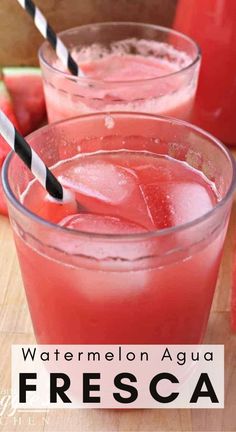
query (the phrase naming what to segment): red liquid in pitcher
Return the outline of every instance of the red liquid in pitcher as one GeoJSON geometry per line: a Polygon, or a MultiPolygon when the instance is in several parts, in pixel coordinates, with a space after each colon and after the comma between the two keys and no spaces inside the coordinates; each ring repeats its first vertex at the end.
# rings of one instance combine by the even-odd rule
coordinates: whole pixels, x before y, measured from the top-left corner
{"type": "Polygon", "coordinates": [[[236,28],[235,24],[236,20],[236,0],[179,0],[178,5],[177,12],[174,24],[174,28],[192,37],[200,46],[202,50],[202,63],[200,72],[199,83],[193,115],[193,122],[210,132],[223,141],[226,145],[236,145],[236,123],[235,118],[236,96],[236,28]]]}

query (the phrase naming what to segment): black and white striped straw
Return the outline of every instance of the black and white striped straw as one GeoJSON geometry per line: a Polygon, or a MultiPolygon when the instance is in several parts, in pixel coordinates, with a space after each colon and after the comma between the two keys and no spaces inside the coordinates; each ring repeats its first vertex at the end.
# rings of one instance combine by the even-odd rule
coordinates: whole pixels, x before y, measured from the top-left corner
{"type": "Polygon", "coordinates": [[[37,153],[35,152],[17,130],[5,114],[0,110],[0,134],[10,146],[18,155],[27,166],[36,178],[52,197],[58,200],[63,200],[64,196],[64,190],[62,186],[53,174],[44,163],[37,153]]]}
{"type": "Polygon", "coordinates": [[[54,50],[55,50],[58,57],[66,68],[75,76],[84,76],[81,70],[70,54],[69,50],[66,47],[62,41],[56,34],[52,28],[47,21],[45,17],[40,10],[36,6],[33,1],[29,0],[17,0],[20,5],[27,11],[34,21],[35,25],[40,32],[44,38],[48,40],[54,50]]]}

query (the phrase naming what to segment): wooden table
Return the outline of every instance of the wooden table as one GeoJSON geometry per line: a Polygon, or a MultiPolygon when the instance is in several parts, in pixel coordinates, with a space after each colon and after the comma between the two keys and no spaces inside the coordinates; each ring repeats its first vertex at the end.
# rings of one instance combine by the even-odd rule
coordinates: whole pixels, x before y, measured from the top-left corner
{"type": "Polygon", "coordinates": [[[10,389],[10,350],[13,343],[35,343],[30,319],[21,279],[15,250],[8,220],[0,216],[0,243],[1,247],[0,256],[0,432],[10,431],[25,432],[31,431],[60,432],[81,431],[85,432],[142,431],[192,431],[196,432],[221,431],[227,432],[236,430],[236,334],[231,333],[229,324],[230,314],[231,262],[234,240],[234,229],[236,225],[236,203],[232,211],[232,215],[225,247],[224,255],[206,337],[205,343],[225,344],[225,390],[226,394],[224,410],[132,410],[128,411],[116,410],[66,410],[31,413],[13,412],[9,404],[3,407],[3,401],[7,402],[10,389]]]}

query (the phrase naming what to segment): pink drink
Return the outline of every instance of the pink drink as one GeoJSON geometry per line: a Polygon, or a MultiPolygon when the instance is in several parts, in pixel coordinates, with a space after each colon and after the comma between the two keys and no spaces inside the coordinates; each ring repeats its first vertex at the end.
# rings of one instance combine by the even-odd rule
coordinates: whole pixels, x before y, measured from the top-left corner
{"type": "MultiPolygon", "coordinates": [[[[43,157],[54,164],[53,170],[64,186],[74,192],[79,203],[87,209],[87,213],[79,213],[73,202],[61,205],[51,201],[39,184],[33,181],[25,168],[18,183],[14,177],[20,172],[19,167],[9,168],[8,176],[25,207],[51,224],[38,218],[19,206],[14,211],[12,198],[7,194],[11,202],[9,208],[26,292],[37,339],[41,343],[99,343],[104,344],[169,343],[199,343],[204,335],[217,277],[232,195],[232,173],[230,157],[224,149],[212,144],[213,139],[192,127],[166,119],[134,114],[116,114],[112,115],[113,127],[102,114],[78,118],[45,128],[31,136],[30,142],[43,153],[43,157]],[[231,187],[230,202],[224,198],[231,187]]],[[[22,165],[15,156],[14,164],[22,165]]],[[[9,187],[5,181],[5,190],[9,187]]]]}
{"type": "Polygon", "coordinates": [[[65,70],[46,42],[42,47],[40,53],[40,59],[44,80],[44,85],[49,121],[51,122],[78,115],[101,111],[137,111],[155,114],[162,114],[185,119],[190,118],[196,90],[200,60],[198,49],[194,42],[182,35],[170,30],[149,25],[112,23],[87,26],[65,32],[61,35],[67,45],[72,47],[71,53],[85,75],[83,78],[72,78],[65,70]]]}
{"type": "MultiPolygon", "coordinates": [[[[210,245],[206,244],[204,248],[185,262],[171,264],[165,268],[134,270],[119,273],[115,262],[109,264],[109,270],[104,268],[76,270],[71,267],[70,284],[68,288],[68,268],[32,250],[20,239],[16,238],[20,254],[21,267],[24,275],[24,281],[34,323],[37,340],[42,343],[142,343],[178,343],[181,339],[185,343],[193,343],[201,341],[206,319],[206,315],[211,303],[220,256],[221,236],[210,245]],[[35,270],[44,269],[44,277],[35,270]],[[40,299],[44,299],[43,308],[39,307],[40,299]],[[204,269],[198,277],[196,273],[200,268],[204,269]]],[[[199,173],[181,162],[177,162],[173,159],[158,157],[141,151],[137,153],[133,152],[104,153],[64,162],[54,171],[63,184],[75,192],[77,200],[89,209],[89,214],[76,214],[77,210],[45,201],[45,192],[38,183],[34,182],[24,198],[24,205],[32,211],[43,216],[45,211],[47,219],[74,230],[107,234],[121,234],[142,233],[150,230],[166,228],[191,221],[211,210],[217,201],[213,185],[199,173]]]]}
{"type": "Polygon", "coordinates": [[[216,2],[213,0],[179,0],[174,26],[177,29],[184,32],[195,39],[200,44],[203,55],[203,60],[193,117],[194,123],[209,131],[219,138],[227,145],[236,145],[236,126],[235,117],[236,95],[236,82],[235,78],[236,70],[236,29],[235,25],[236,13],[236,4],[235,0],[219,0],[216,2]]]}

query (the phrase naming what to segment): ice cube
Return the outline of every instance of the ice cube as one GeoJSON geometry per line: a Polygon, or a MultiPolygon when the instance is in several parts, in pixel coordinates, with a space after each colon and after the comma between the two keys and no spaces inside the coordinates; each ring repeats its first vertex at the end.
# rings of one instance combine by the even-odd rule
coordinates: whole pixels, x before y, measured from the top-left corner
{"type": "Polygon", "coordinates": [[[174,212],[172,216],[174,225],[177,225],[189,222],[203,215],[212,209],[214,204],[213,199],[215,198],[212,190],[211,195],[207,188],[199,184],[189,183],[184,183],[178,184],[172,184],[169,189],[170,196],[174,208],[174,212]]]}
{"type": "Polygon", "coordinates": [[[174,163],[167,158],[162,157],[154,158],[151,155],[150,163],[147,157],[145,163],[141,160],[137,160],[134,169],[137,176],[141,184],[152,184],[156,182],[158,183],[173,182],[179,182],[183,181],[192,182],[195,180],[196,174],[183,163],[174,163]]]}
{"type": "Polygon", "coordinates": [[[122,168],[106,162],[98,161],[96,162],[86,162],[70,168],[64,175],[60,176],[59,179],[63,185],[73,190],[78,194],[82,194],[108,203],[117,205],[126,199],[126,198],[132,191],[135,187],[135,179],[131,178],[129,173],[122,168]]]}
{"type": "Polygon", "coordinates": [[[72,215],[65,218],[60,222],[60,226],[66,227],[71,229],[76,230],[95,233],[106,234],[126,234],[137,233],[146,231],[143,227],[136,224],[120,218],[103,215],[87,214],[79,214],[75,215],[72,215]]]}
{"type": "Polygon", "coordinates": [[[94,161],[84,161],[78,165],[69,168],[59,179],[62,184],[75,192],[77,200],[91,213],[102,214],[124,218],[135,223],[137,223],[146,228],[153,229],[154,225],[148,208],[146,204],[139,186],[136,175],[131,169],[127,169],[118,165],[103,161],[98,160],[94,161]]]}
{"type": "Polygon", "coordinates": [[[210,210],[211,210],[214,204],[214,193],[207,188],[200,184],[188,182],[167,182],[164,184],[150,184],[142,186],[142,190],[154,222],[157,228],[165,228],[182,224],[192,221],[201,216],[210,210]]]}
{"type": "Polygon", "coordinates": [[[167,228],[172,226],[172,217],[173,209],[169,194],[167,192],[166,185],[160,184],[150,184],[146,185],[141,186],[145,200],[150,212],[151,216],[156,228],[160,229],[167,228]]]}

